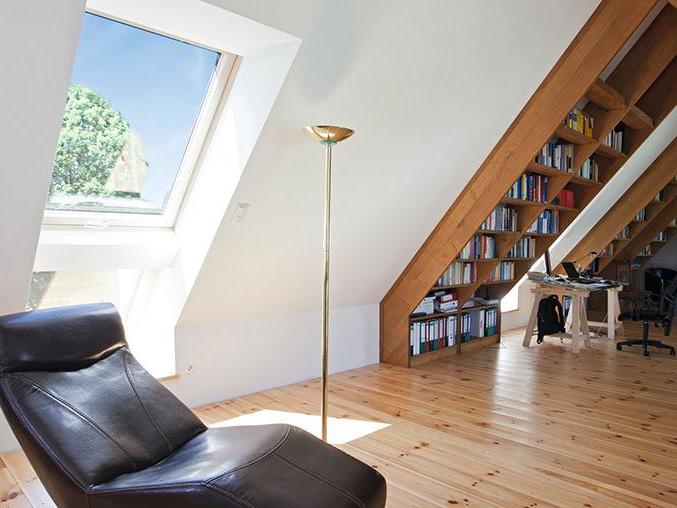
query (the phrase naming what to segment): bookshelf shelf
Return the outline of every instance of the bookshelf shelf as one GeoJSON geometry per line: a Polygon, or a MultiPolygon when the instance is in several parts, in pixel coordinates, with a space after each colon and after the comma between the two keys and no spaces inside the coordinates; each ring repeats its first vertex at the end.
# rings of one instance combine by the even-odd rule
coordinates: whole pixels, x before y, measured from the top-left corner
{"type": "Polygon", "coordinates": [[[585,95],[589,101],[607,110],[623,110],[626,106],[626,102],[624,97],[619,92],[602,80],[598,78],[593,84],[585,95]]]}
{"type": "Polygon", "coordinates": [[[575,175],[572,175],[569,183],[572,184],[584,186],[595,187],[600,188],[604,186],[601,182],[586,178],[575,175]]]}
{"type": "Polygon", "coordinates": [[[410,357],[410,367],[415,367],[433,360],[441,359],[446,357],[456,355],[458,352],[458,348],[455,344],[451,346],[447,346],[435,351],[426,352],[410,357]]]}
{"type": "Polygon", "coordinates": [[[561,206],[559,205],[553,205],[551,204],[546,206],[546,209],[559,211],[562,212],[571,212],[576,213],[581,212],[579,208],[561,206]]]}
{"type": "Polygon", "coordinates": [[[528,171],[546,176],[561,177],[561,176],[568,177],[570,174],[564,171],[559,170],[555,168],[538,163],[532,160],[528,165],[526,169],[528,171]]]}
{"type": "Polygon", "coordinates": [[[437,291],[452,290],[458,288],[468,288],[479,285],[479,283],[471,283],[467,284],[461,284],[442,286],[434,286],[428,291],[430,292],[437,291]]]}
{"type": "Polygon", "coordinates": [[[655,126],[652,118],[635,105],[631,106],[626,114],[623,119],[624,123],[633,129],[639,130],[644,129],[651,129],[655,126]]]}
{"type": "Polygon", "coordinates": [[[624,160],[628,158],[627,155],[605,144],[601,143],[595,148],[595,153],[604,157],[615,159],[619,159],[624,160]]]}
{"type": "Polygon", "coordinates": [[[531,206],[529,207],[538,206],[542,206],[546,204],[538,201],[519,199],[506,197],[501,200],[501,203],[516,206],[531,206]]]}
{"type": "Polygon", "coordinates": [[[555,135],[559,138],[567,141],[576,145],[581,145],[594,144],[598,141],[592,137],[583,134],[564,125],[559,125],[555,131],[555,135]]]}
{"type": "Polygon", "coordinates": [[[507,279],[509,280],[490,281],[481,283],[482,286],[492,286],[497,285],[510,284],[515,282],[515,279],[507,279]]]}
{"type": "Polygon", "coordinates": [[[497,258],[476,258],[472,259],[458,258],[458,261],[465,262],[478,262],[483,263],[481,262],[487,263],[499,261],[499,259],[497,258]]]}
{"type": "Polygon", "coordinates": [[[417,322],[430,320],[440,318],[447,317],[460,314],[458,309],[453,311],[443,312],[437,312],[430,314],[421,315],[413,316],[410,319],[411,322],[417,322]]]}

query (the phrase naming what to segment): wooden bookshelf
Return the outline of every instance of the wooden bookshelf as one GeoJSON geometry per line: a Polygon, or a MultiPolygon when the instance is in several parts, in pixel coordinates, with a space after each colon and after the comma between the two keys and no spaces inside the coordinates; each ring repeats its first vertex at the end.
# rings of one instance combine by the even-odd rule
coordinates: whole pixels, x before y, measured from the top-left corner
{"type": "MultiPolygon", "coordinates": [[[[459,261],[459,252],[474,235],[486,234],[495,237],[495,258],[476,260],[476,282],[450,287],[457,291],[460,310],[456,311],[459,315],[475,309],[462,309],[463,304],[474,296],[489,299],[499,299],[506,295],[531,267],[534,257],[526,259],[515,258],[514,278],[508,281],[483,282],[504,259],[512,246],[522,238],[533,237],[536,246],[535,258],[539,258],[554,241],[603,188],[666,115],[645,110],[640,100],[662,76],[675,56],[670,34],[677,28],[677,18],[671,6],[666,6],[606,80],[592,79],[589,86],[577,97],[568,96],[564,103],[572,108],[577,104],[588,101],[582,110],[594,119],[593,136],[587,136],[562,124],[566,111],[557,123],[549,129],[530,128],[531,150],[518,156],[519,146],[515,144],[510,156],[513,160],[525,160],[521,173],[507,171],[509,165],[493,166],[493,154],[489,157],[474,180],[460,196],[381,302],[381,361],[408,366],[463,352],[476,344],[500,341],[500,305],[497,323],[497,335],[463,343],[459,331],[455,346],[413,356],[409,355],[409,315],[423,297],[441,289],[433,283],[452,262],[459,261]],[[574,145],[572,174],[534,162],[535,152],[552,138],[574,145]],[[505,194],[524,171],[548,176],[547,201],[543,203],[509,198],[505,194]],[[499,231],[478,229],[489,212],[500,203],[517,210],[517,231],[499,231]],[[556,234],[535,234],[528,231],[533,222],[547,209],[559,212],[559,227],[556,234]],[[624,154],[599,142],[627,118],[625,124],[624,154]],[[599,182],[579,177],[578,170],[593,153],[599,165],[599,182]],[[553,201],[562,189],[574,190],[576,198],[575,207],[558,206],[553,201]],[[470,191],[470,195],[488,197],[497,193],[497,189],[504,189],[490,208],[475,198],[466,201],[466,192],[476,184],[486,187],[470,191]],[[444,256],[448,260],[444,266],[440,261],[444,256]],[[491,177],[490,167],[496,172],[491,177]]],[[[647,99],[646,104],[667,109],[675,104],[663,104],[657,99],[647,99]]],[[[672,94],[664,82],[662,92],[672,94]]],[[[549,104],[557,103],[558,99],[553,96],[549,104]]],[[[603,7],[610,8],[611,2],[603,7]]]]}

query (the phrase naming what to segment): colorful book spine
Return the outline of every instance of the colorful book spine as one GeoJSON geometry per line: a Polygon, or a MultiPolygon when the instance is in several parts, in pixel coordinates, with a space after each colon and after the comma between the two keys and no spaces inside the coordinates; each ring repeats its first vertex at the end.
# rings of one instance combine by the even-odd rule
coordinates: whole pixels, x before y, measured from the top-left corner
{"type": "Polygon", "coordinates": [[[624,140],[624,132],[622,126],[616,128],[608,133],[602,141],[602,143],[614,149],[619,152],[624,153],[624,148],[623,144],[624,140]]]}
{"type": "Polygon", "coordinates": [[[539,215],[527,232],[533,233],[546,234],[557,234],[559,230],[559,212],[551,210],[543,210],[539,215]]]}
{"type": "Polygon", "coordinates": [[[484,221],[481,226],[480,229],[488,231],[516,231],[517,227],[517,213],[514,207],[499,204],[484,221]]]}
{"type": "Polygon", "coordinates": [[[506,195],[509,198],[546,203],[548,192],[547,194],[548,177],[530,172],[526,172],[518,179],[515,182],[506,195]]]}
{"type": "Polygon", "coordinates": [[[465,260],[495,258],[495,239],[489,235],[474,235],[470,241],[466,244],[459,254],[459,258],[465,260]]]}
{"type": "Polygon", "coordinates": [[[563,123],[566,126],[578,132],[587,136],[592,137],[593,135],[594,120],[591,116],[587,115],[579,109],[575,108],[566,117],[563,123]]]}
{"type": "Polygon", "coordinates": [[[561,171],[571,173],[573,169],[574,148],[574,144],[563,144],[550,142],[545,144],[535,158],[535,162],[561,171]]]}
{"type": "Polygon", "coordinates": [[[599,181],[599,166],[594,157],[590,157],[585,161],[581,167],[578,172],[578,176],[595,181],[599,181]]]}
{"type": "Polygon", "coordinates": [[[535,257],[536,253],[536,240],[532,237],[525,236],[519,239],[511,248],[505,257],[512,258],[531,258],[535,257]]]}
{"type": "Polygon", "coordinates": [[[575,195],[574,191],[567,189],[562,189],[558,194],[553,201],[553,204],[565,207],[575,208],[575,195]]]}
{"type": "Polygon", "coordinates": [[[515,275],[515,265],[514,261],[501,261],[492,271],[485,279],[484,282],[492,282],[513,280],[515,275]]]}
{"type": "Polygon", "coordinates": [[[457,345],[457,335],[458,315],[451,316],[422,321],[417,321],[410,323],[410,342],[409,340],[410,355],[413,356],[432,351],[436,351],[446,347],[457,345]]]}

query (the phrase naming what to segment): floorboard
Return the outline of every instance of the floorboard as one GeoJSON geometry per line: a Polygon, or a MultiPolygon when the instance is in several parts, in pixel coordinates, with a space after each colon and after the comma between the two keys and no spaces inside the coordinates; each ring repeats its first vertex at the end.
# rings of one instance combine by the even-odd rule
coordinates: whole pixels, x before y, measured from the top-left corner
{"type": "MultiPolygon", "coordinates": [[[[594,340],[591,347],[574,356],[568,342],[550,338],[540,345],[522,348],[520,331],[505,334],[501,344],[430,363],[414,369],[377,365],[333,375],[330,384],[330,435],[341,449],[381,470],[389,485],[388,507],[478,506],[495,507],[677,507],[677,358],[659,352],[645,359],[638,349],[618,353],[610,340],[594,340]]],[[[202,407],[195,412],[209,425],[221,425],[281,421],[293,422],[315,432],[318,426],[319,381],[312,380],[202,407]]],[[[0,507],[53,506],[21,450],[0,456],[0,507]]],[[[636,336],[642,329],[635,323],[626,324],[626,336],[636,336]]]]}

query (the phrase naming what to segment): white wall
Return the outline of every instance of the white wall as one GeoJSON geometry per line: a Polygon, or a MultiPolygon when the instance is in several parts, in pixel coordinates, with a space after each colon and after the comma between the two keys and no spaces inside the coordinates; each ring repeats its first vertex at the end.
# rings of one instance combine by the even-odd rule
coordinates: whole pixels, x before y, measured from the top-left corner
{"type": "MultiPolygon", "coordinates": [[[[557,266],[585,236],[590,230],[611,208],[664,150],[677,135],[677,110],[673,110],[654,131],[601,191],[553,244],[550,248],[552,266],[557,266]]],[[[504,313],[502,317],[502,326],[504,330],[526,326],[531,309],[532,297],[529,291],[529,283],[523,282],[519,287],[519,307],[517,311],[504,313]]],[[[533,268],[538,271],[544,271],[544,262],[539,261],[533,268]]]]}
{"type": "MultiPolygon", "coordinates": [[[[3,0],[0,5],[0,110],[2,117],[0,124],[0,223],[0,315],[25,310],[35,253],[67,91],[85,0],[52,0],[48,2],[36,2],[21,0],[3,0]]],[[[0,418],[0,450],[16,447],[16,442],[4,419],[0,418]]]]}
{"type": "MultiPolygon", "coordinates": [[[[194,362],[184,366],[182,378],[165,383],[185,402],[194,406],[317,377],[320,357],[320,312],[300,312],[240,319],[222,323],[181,327],[177,351],[178,358],[192,358],[194,362]]],[[[358,365],[378,363],[378,305],[336,308],[331,316],[330,373],[346,370],[358,365]]]]}
{"type": "Polygon", "coordinates": [[[331,298],[333,316],[331,370],[340,370],[377,362],[378,312],[358,313],[372,322],[355,321],[355,309],[374,309],[401,271],[597,6],[598,0],[455,1],[363,0],[287,0],[283,1],[209,0],[210,2],[303,39],[303,43],[232,200],[250,204],[245,220],[234,224],[225,216],[180,318],[176,332],[178,372],[183,376],[192,364],[193,372],[171,383],[172,388],[192,402],[205,402],[319,375],[319,309],[321,281],[323,150],[302,133],[303,125],[326,122],[353,127],[357,134],[335,149],[331,298]],[[237,357],[251,348],[264,354],[251,361],[237,357]],[[264,353],[269,341],[276,347],[274,356],[264,353]],[[336,330],[351,331],[349,344],[336,330]],[[261,339],[261,330],[273,332],[270,339],[261,339]],[[544,19],[558,19],[557,31],[544,19]]]}

